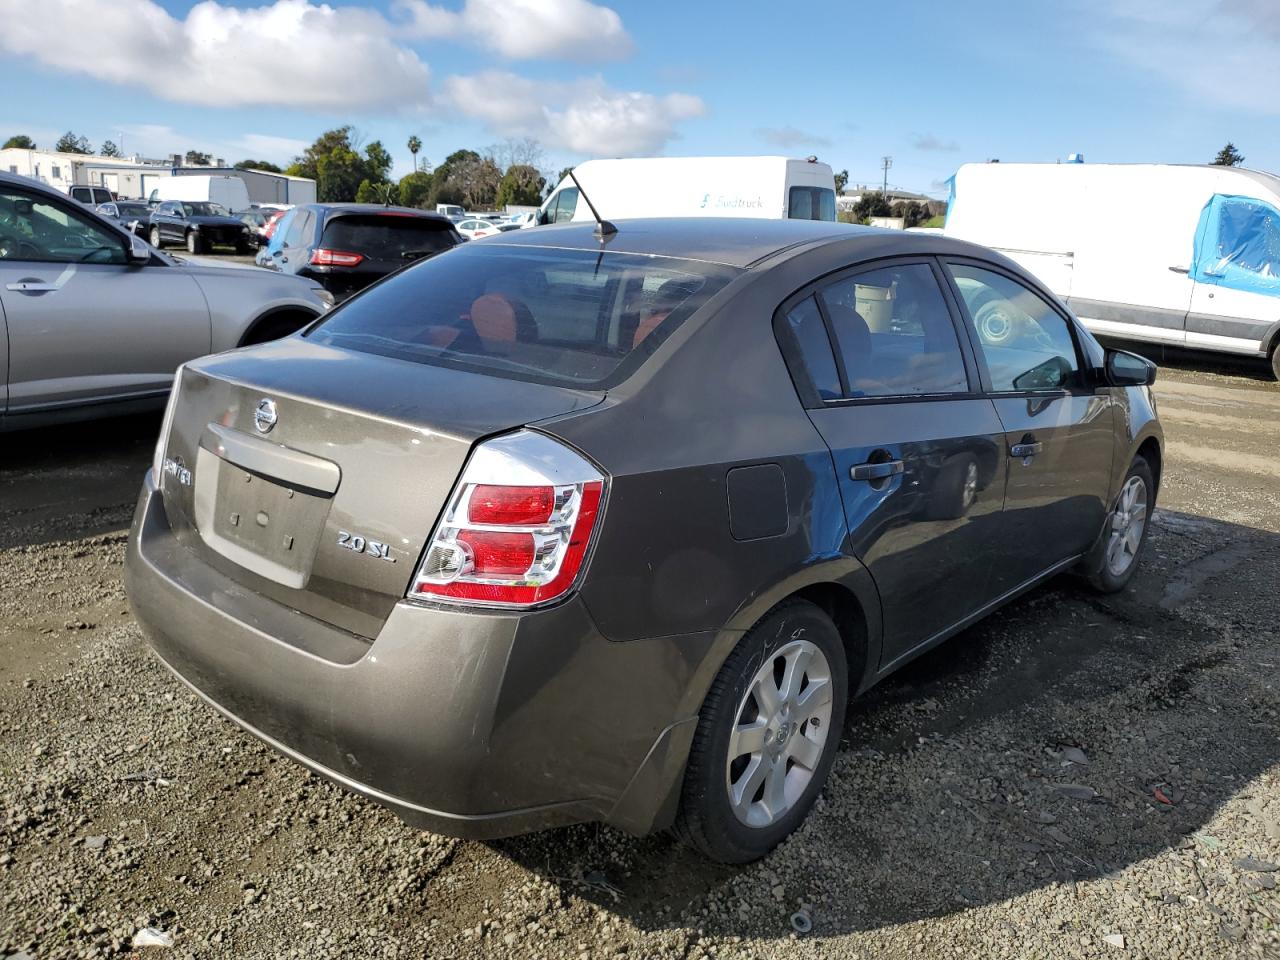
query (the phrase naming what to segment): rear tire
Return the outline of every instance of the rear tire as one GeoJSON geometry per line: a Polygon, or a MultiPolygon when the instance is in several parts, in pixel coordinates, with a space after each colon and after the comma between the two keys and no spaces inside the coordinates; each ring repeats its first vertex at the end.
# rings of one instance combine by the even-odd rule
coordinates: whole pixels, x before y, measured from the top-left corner
{"type": "Polygon", "coordinates": [[[152,226],[150,229],[150,242],[152,246],[158,249],[163,249],[163,243],[161,233],[157,226],[152,226]]]}
{"type": "Polygon", "coordinates": [[[1133,461],[1110,512],[1099,540],[1085,561],[1083,573],[1092,587],[1102,593],[1115,593],[1125,588],[1135,573],[1150,527],[1151,516],[1154,509],[1156,489],[1153,474],[1146,459],[1139,454],[1133,461]]]}
{"type": "Polygon", "coordinates": [[[1278,336],[1271,346],[1270,360],[1272,373],[1273,377],[1280,382],[1280,336],[1278,336]]]}
{"type": "Polygon", "coordinates": [[[839,747],[848,693],[847,667],[843,643],[831,618],[813,603],[799,599],[786,601],[773,609],[743,637],[723,665],[705,699],[691,748],[674,832],[680,840],[710,858],[725,863],[745,863],[764,856],[801,824],[823,787],[839,747]],[[775,707],[766,702],[776,693],[775,707]]]}

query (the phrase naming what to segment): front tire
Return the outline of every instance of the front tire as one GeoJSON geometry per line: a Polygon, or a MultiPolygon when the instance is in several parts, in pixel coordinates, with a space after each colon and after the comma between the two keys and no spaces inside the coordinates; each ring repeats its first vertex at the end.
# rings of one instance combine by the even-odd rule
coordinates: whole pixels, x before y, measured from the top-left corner
{"type": "Polygon", "coordinates": [[[199,254],[203,252],[204,246],[198,233],[195,230],[186,232],[186,248],[190,254],[199,254]]]}
{"type": "Polygon", "coordinates": [[[847,666],[843,644],[834,623],[820,608],[804,600],[789,600],[776,607],[742,638],[721,668],[705,700],[691,748],[674,832],[678,838],[710,858],[725,863],[745,863],[762,857],[800,825],[822,789],[839,746],[848,693],[847,666]]]}
{"type": "Polygon", "coordinates": [[[1280,381],[1280,337],[1277,337],[1271,348],[1270,359],[1272,374],[1277,381],[1280,381]]]}
{"type": "Polygon", "coordinates": [[[1098,592],[1113,593],[1125,588],[1135,573],[1140,555],[1146,540],[1154,507],[1156,490],[1153,474],[1145,458],[1138,454],[1132,463],[1110,512],[1101,536],[1086,561],[1085,572],[1088,581],[1098,592]]]}

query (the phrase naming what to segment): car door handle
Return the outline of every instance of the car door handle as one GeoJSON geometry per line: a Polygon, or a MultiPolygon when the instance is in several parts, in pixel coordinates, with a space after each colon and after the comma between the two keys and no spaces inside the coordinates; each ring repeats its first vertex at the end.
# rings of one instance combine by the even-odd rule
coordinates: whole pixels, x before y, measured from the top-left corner
{"type": "Polygon", "coordinates": [[[1010,447],[1010,456],[1015,459],[1024,459],[1032,457],[1042,452],[1043,447],[1043,443],[1038,441],[1025,441],[1020,443],[1014,444],[1010,447]]]}
{"type": "Polygon", "coordinates": [[[902,460],[893,460],[880,462],[870,462],[854,465],[850,471],[850,475],[853,480],[876,480],[888,478],[895,475],[900,474],[904,471],[904,464],[902,460]]]}
{"type": "Polygon", "coordinates": [[[10,283],[6,285],[6,289],[13,292],[35,293],[38,292],[52,292],[60,289],[60,285],[54,283],[50,283],[35,281],[28,281],[24,280],[10,283]]]}

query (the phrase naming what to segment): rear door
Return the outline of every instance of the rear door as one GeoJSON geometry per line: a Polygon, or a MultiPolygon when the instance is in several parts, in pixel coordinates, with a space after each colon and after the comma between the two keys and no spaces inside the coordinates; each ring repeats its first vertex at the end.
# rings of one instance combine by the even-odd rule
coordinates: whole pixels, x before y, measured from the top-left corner
{"type": "Polygon", "coordinates": [[[1107,510],[1114,446],[1114,409],[1108,388],[1095,386],[1077,342],[1072,321],[1045,297],[1003,269],[983,262],[957,259],[946,263],[973,339],[984,387],[994,403],[1004,429],[1003,452],[1009,467],[999,563],[993,568],[998,594],[1011,591],[1057,564],[1086,553],[1101,530],[1107,510]]]}
{"type": "Polygon", "coordinates": [[[210,327],[206,303],[194,280],[178,268],[154,265],[140,266],[126,263],[125,240],[73,201],[56,202],[50,197],[7,186],[0,188],[0,296],[8,326],[8,413],[15,414],[84,403],[144,396],[167,391],[177,365],[209,351],[210,327]]]}
{"type": "Polygon", "coordinates": [[[868,567],[880,592],[885,630],[884,661],[886,665],[981,608],[993,596],[988,576],[1001,522],[1006,465],[1003,453],[1003,429],[991,400],[981,395],[976,366],[945,297],[938,265],[925,258],[858,269],[786,303],[780,323],[814,382],[808,413],[832,452],[849,530],[848,549],[868,567]]]}

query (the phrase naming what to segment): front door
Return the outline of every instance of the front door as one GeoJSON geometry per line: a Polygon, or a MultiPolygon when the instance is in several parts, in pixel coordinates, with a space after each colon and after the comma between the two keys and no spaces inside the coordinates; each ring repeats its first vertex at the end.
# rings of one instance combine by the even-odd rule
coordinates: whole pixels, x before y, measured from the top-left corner
{"type": "Polygon", "coordinates": [[[127,263],[126,240],[70,201],[60,202],[46,195],[7,186],[0,188],[0,298],[8,330],[8,413],[12,415],[90,402],[138,397],[167,391],[178,364],[210,351],[210,328],[207,307],[196,282],[179,268],[159,265],[140,266],[127,263]]]}
{"type": "Polygon", "coordinates": [[[998,595],[1013,591],[1049,568],[1087,552],[1102,529],[1107,512],[1114,448],[1114,408],[1107,388],[1093,386],[1074,335],[1072,322],[1045,298],[1009,274],[976,263],[958,261],[946,263],[968,317],[985,387],[993,400],[1004,430],[1002,453],[1009,465],[1000,560],[992,570],[998,595]],[[975,315],[999,319],[985,324],[972,323],[975,315]]]}
{"type": "Polygon", "coordinates": [[[1280,313],[1280,209],[1255,198],[1215,196],[1203,213],[1197,232],[1197,257],[1190,273],[1195,281],[1187,324],[1186,342],[1190,346],[1243,353],[1260,353],[1268,348],[1264,338],[1280,313]]]}
{"type": "Polygon", "coordinates": [[[902,261],[850,274],[824,286],[788,310],[786,320],[809,368],[827,382],[808,412],[832,453],[849,529],[848,549],[869,569],[880,593],[884,626],[883,664],[888,664],[981,608],[991,597],[989,574],[1003,503],[1006,461],[1003,455],[1003,429],[991,401],[978,394],[976,368],[961,349],[956,323],[941,292],[935,267],[928,260],[902,261]],[[836,366],[822,353],[824,345],[835,344],[836,366]]]}

